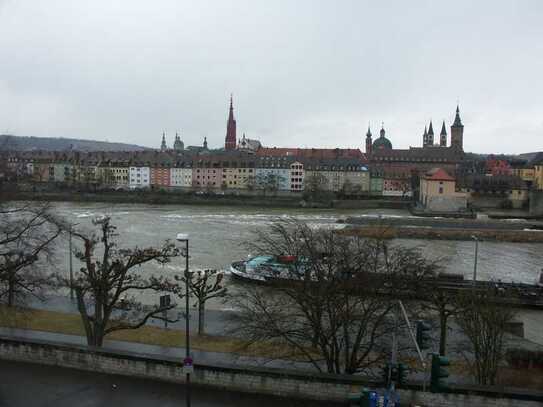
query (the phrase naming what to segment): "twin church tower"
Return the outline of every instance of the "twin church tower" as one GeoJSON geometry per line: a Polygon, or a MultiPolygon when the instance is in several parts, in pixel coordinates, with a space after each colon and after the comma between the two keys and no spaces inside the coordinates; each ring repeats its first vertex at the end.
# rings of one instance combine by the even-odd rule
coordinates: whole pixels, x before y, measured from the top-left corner
{"type": "MultiPolygon", "coordinates": [[[[441,131],[439,137],[439,143],[434,143],[434,132],[432,120],[430,121],[429,126],[425,128],[422,137],[422,148],[444,148],[448,147],[453,150],[461,152],[463,149],[463,134],[464,128],[460,116],[459,106],[457,105],[455,119],[450,128],[451,134],[451,139],[450,146],[447,146],[447,140],[448,136],[446,130],[445,121],[443,121],[441,131]]],[[[380,133],[380,137],[373,141],[371,131],[369,127],[366,136],[366,154],[370,154],[376,151],[383,150],[392,150],[392,144],[388,138],[386,138],[384,126],[381,127],[380,133]]]]}

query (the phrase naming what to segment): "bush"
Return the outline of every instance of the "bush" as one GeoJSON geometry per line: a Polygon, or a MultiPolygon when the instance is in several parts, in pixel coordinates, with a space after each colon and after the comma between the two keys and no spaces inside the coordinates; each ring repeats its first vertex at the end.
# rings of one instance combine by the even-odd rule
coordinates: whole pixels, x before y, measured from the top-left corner
{"type": "Polygon", "coordinates": [[[504,199],[500,204],[500,208],[503,209],[511,209],[513,208],[513,204],[512,204],[511,200],[507,199],[504,199]]]}
{"type": "Polygon", "coordinates": [[[534,351],[518,348],[513,349],[509,349],[506,353],[506,359],[510,366],[517,368],[534,368],[543,369],[543,351],[534,351]]]}

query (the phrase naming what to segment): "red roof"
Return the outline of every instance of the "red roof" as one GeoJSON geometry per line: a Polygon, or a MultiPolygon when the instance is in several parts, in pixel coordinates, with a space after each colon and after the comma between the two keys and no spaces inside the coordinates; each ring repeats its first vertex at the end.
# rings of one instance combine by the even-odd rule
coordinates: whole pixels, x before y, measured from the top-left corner
{"type": "Polygon", "coordinates": [[[256,154],[258,156],[262,156],[281,157],[286,156],[321,159],[352,158],[367,162],[366,156],[358,149],[342,149],[338,148],[334,149],[305,148],[271,148],[261,147],[256,154]]]}
{"type": "Polygon", "coordinates": [[[428,180],[439,181],[455,181],[455,178],[451,176],[444,170],[440,168],[434,168],[426,173],[424,177],[424,179],[428,180]]]}

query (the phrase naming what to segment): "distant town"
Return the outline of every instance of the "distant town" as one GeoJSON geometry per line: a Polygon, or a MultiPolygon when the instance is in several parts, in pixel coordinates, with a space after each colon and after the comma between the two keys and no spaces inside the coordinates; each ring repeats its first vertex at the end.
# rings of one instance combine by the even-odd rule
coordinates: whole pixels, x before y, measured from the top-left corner
{"type": "Polygon", "coordinates": [[[238,136],[233,101],[230,97],[224,145],[219,148],[210,147],[206,138],[197,146],[186,146],[178,133],[170,145],[164,132],[159,149],[138,151],[129,145],[131,151],[81,151],[74,149],[59,151],[32,150],[20,151],[5,144],[0,150],[5,164],[0,170],[0,177],[6,181],[30,181],[98,190],[190,191],[213,194],[243,194],[258,191],[278,195],[310,194],[313,199],[320,193],[332,193],[341,197],[394,197],[414,200],[421,211],[431,213],[463,213],[479,207],[506,209],[523,209],[532,215],[543,215],[543,204],[538,191],[543,190],[543,153],[533,154],[530,158],[491,156],[482,159],[474,154],[464,153],[464,127],[458,105],[450,127],[443,121],[439,127],[430,121],[421,133],[421,146],[399,149],[393,147],[393,139],[387,135],[383,124],[375,137],[370,127],[360,142],[365,145],[365,152],[355,148],[300,148],[266,147],[258,140],[238,136]]]}

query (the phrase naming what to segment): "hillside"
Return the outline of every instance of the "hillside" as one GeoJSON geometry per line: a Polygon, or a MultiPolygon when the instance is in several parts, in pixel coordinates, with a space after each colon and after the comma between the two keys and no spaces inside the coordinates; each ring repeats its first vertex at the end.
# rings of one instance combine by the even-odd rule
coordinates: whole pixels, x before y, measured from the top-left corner
{"type": "Polygon", "coordinates": [[[25,137],[9,135],[0,135],[0,150],[21,151],[43,150],[46,151],[67,151],[71,150],[84,152],[97,151],[137,151],[148,150],[148,148],[130,144],[77,139],[67,138],[37,137],[25,137]]]}

